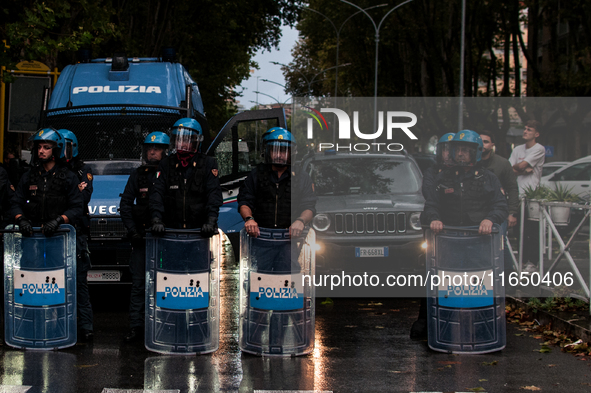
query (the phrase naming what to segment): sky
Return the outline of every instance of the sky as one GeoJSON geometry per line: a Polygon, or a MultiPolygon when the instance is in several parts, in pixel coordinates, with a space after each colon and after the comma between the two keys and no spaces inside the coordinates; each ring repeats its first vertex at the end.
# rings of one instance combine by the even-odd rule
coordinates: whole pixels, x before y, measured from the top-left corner
{"type": "MultiPolygon", "coordinates": [[[[261,81],[265,79],[284,85],[286,83],[282,73],[280,65],[271,64],[270,61],[288,64],[292,60],[291,50],[294,46],[298,38],[298,31],[285,25],[282,30],[282,36],[278,50],[274,49],[270,52],[266,52],[258,51],[254,59],[259,65],[260,70],[251,70],[251,77],[242,83],[242,96],[236,99],[247,108],[253,107],[257,101],[257,96],[256,91],[269,95],[258,94],[258,103],[265,104],[290,102],[290,95],[285,94],[283,87],[273,83],[261,81]],[[258,80],[258,89],[257,86],[257,78],[258,80]]],[[[236,90],[240,91],[240,87],[236,90]]]]}

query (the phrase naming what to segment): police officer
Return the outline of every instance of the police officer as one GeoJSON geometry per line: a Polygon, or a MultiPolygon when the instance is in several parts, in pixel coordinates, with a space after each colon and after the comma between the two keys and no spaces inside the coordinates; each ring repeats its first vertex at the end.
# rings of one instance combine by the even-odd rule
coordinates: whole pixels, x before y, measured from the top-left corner
{"type": "Polygon", "coordinates": [[[77,273],[77,303],[78,319],[77,323],[80,330],[79,338],[83,341],[89,341],[93,339],[93,314],[88,287],[87,276],[91,266],[88,244],[88,240],[90,235],[90,220],[88,207],[93,191],[93,174],[90,166],[84,163],[80,158],[78,152],[78,142],[74,133],[66,129],[61,129],[57,131],[63,138],[65,142],[63,157],[64,162],[68,168],[75,174],[79,182],[78,188],[83,198],[83,213],[74,224],[76,228],[77,263],[76,267],[77,273]]]}
{"type": "MultiPolygon", "coordinates": [[[[289,229],[290,237],[298,237],[304,228],[312,219],[315,213],[316,196],[314,195],[311,178],[304,172],[295,171],[292,166],[296,152],[297,144],[292,134],[284,128],[274,127],[265,132],[262,137],[264,162],[253,169],[241,187],[238,196],[239,212],[244,220],[247,233],[252,237],[260,236],[260,227],[272,229],[289,229]]],[[[285,254],[288,250],[270,249],[265,251],[261,250],[265,255],[258,255],[258,271],[290,271],[290,258],[285,254]]]]}
{"type": "Polygon", "coordinates": [[[142,160],[142,165],[131,173],[121,198],[120,209],[121,217],[131,241],[132,249],[130,260],[130,269],[132,277],[132,285],[129,310],[130,318],[130,329],[124,338],[126,342],[138,341],[143,337],[144,329],[145,301],[145,241],[144,237],[146,229],[150,227],[149,195],[154,183],[157,168],[161,160],[165,157],[170,141],[169,137],[165,133],[156,131],[147,135],[143,143],[142,160]]]}
{"type": "MultiPolygon", "coordinates": [[[[439,140],[436,147],[436,165],[432,166],[423,172],[422,194],[425,199],[434,198],[428,194],[435,193],[436,188],[434,184],[439,173],[440,173],[444,170],[453,166],[452,150],[451,143],[456,133],[445,133],[439,140]]],[[[426,298],[420,298],[419,318],[412,324],[410,335],[411,338],[422,338],[426,336],[427,322],[426,324],[427,314],[427,307],[426,298]]]]}
{"type": "Polygon", "coordinates": [[[152,232],[156,234],[163,234],[166,227],[181,229],[200,228],[202,236],[212,236],[217,234],[217,222],[219,210],[223,203],[222,193],[218,175],[218,168],[215,159],[198,152],[200,144],[203,140],[203,134],[201,126],[195,119],[185,118],[179,120],[174,124],[170,141],[171,154],[160,162],[157,172],[153,190],[150,194],[149,205],[152,217],[152,232]]]}
{"type": "MultiPolygon", "coordinates": [[[[455,134],[451,141],[451,153],[453,160],[452,166],[446,167],[437,173],[432,184],[427,186],[428,190],[422,190],[426,200],[424,210],[421,216],[422,225],[428,225],[433,232],[437,233],[441,231],[444,225],[457,226],[479,226],[479,234],[491,234],[493,224],[501,224],[507,219],[508,213],[507,202],[502,192],[499,180],[493,173],[480,166],[483,145],[480,137],[476,132],[469,130],[464,130],[455,134]]],[[[427,328],[426,309],[422,307],[418,319],[411,328],[411,337],[419,338],[426,335],[427,328]]]]}

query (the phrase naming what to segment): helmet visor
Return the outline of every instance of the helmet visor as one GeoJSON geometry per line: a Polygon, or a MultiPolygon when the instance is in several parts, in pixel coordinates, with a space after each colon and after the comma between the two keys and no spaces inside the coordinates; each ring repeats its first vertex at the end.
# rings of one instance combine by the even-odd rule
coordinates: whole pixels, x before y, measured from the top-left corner
{"type": "Polygon", "coordinates": [[[437,165],[452,166],[453,164],[453,158],[451,152],[451,146],[450,142],[442,142],[437,144],[436,155],[437,165]]]}
{"type": "Polygon", "coordinates": [[[150,166],[157,166],[162,159],[166,156],[168,149],[168,145],[156,144],[144,144],[142,150],[142,161],[143,165],[150,166]]]}
{"type": "Polygon", "coordinates": [[[455,166],[474,166],[477,161],[477,153],[478,145],[474,143],[460,142],[455,142],[452,146],[453,161],[455,166]]]}
{"type": "Polygon", "coordinates": [[[203,140],[203,135],[198,134],[195,130],[189,128],[181,127],[177,127],[173,132],[170,143],[171,143],[171,149],[177,152],[181,152],[196,153],[198,149],[199,145],[203,140]]]}
{"type": "Polygon", "coordinates": [[[292,148],[293,147],[290,142],[284,141],[270,141],[265,144],[265,163],[269,164],[282,165],[291,165],[292,148]]]}

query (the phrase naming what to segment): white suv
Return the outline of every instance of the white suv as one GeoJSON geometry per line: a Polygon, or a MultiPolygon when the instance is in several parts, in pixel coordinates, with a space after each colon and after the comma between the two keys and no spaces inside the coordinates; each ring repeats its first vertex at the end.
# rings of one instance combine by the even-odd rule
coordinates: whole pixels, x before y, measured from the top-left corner
{"type": "Polygon", "coordinates": [[[570,163],[550,174],[541,178],[541,184],[552,189],[558,184],[562,185],[563,187],[572,188],[573,192],[578,194],[582,199],[589,201],[591,190],[591,156],[586,156],[570,163]]]}

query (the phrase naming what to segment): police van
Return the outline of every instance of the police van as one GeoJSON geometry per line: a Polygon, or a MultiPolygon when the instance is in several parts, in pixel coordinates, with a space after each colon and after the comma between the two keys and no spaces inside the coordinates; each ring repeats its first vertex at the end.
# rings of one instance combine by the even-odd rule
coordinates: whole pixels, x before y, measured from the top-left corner
{"type": "Polygon", "coordinates": [[[154,131],[169,132],[173,124],[180,118],[189,117],[196,119],[201,125],[204,133],[202,151],[217,157],[225,204],[220,210],[219,226],[237,248],[238,235],[243,223],[237,209],[236,199],[239,186],[250,171],[261,159],[259,138],[266,129],[276,126],[286,127],[284,109],[261,110],[242,112],[230,119],[218,133],[212,132],[208,126],[201,96],[197,84],[182,65],[174,61],[174,53],[165,53],[159,58],[129,58],[124,54],[115,54],[112,58],[86,59],[64,68],[52,92],[45,92],[40,126],[71,130],[78,137],[80,158],[91,166],[94,176],[94,191],[89,206],[91,238],[89,243],[92,265],[87,277],[91,283],[130,283],[128,264],[131,249],[119,212],[120,196],[131,172],[141,164],[142,143],[146,135],[154,131]]]}

